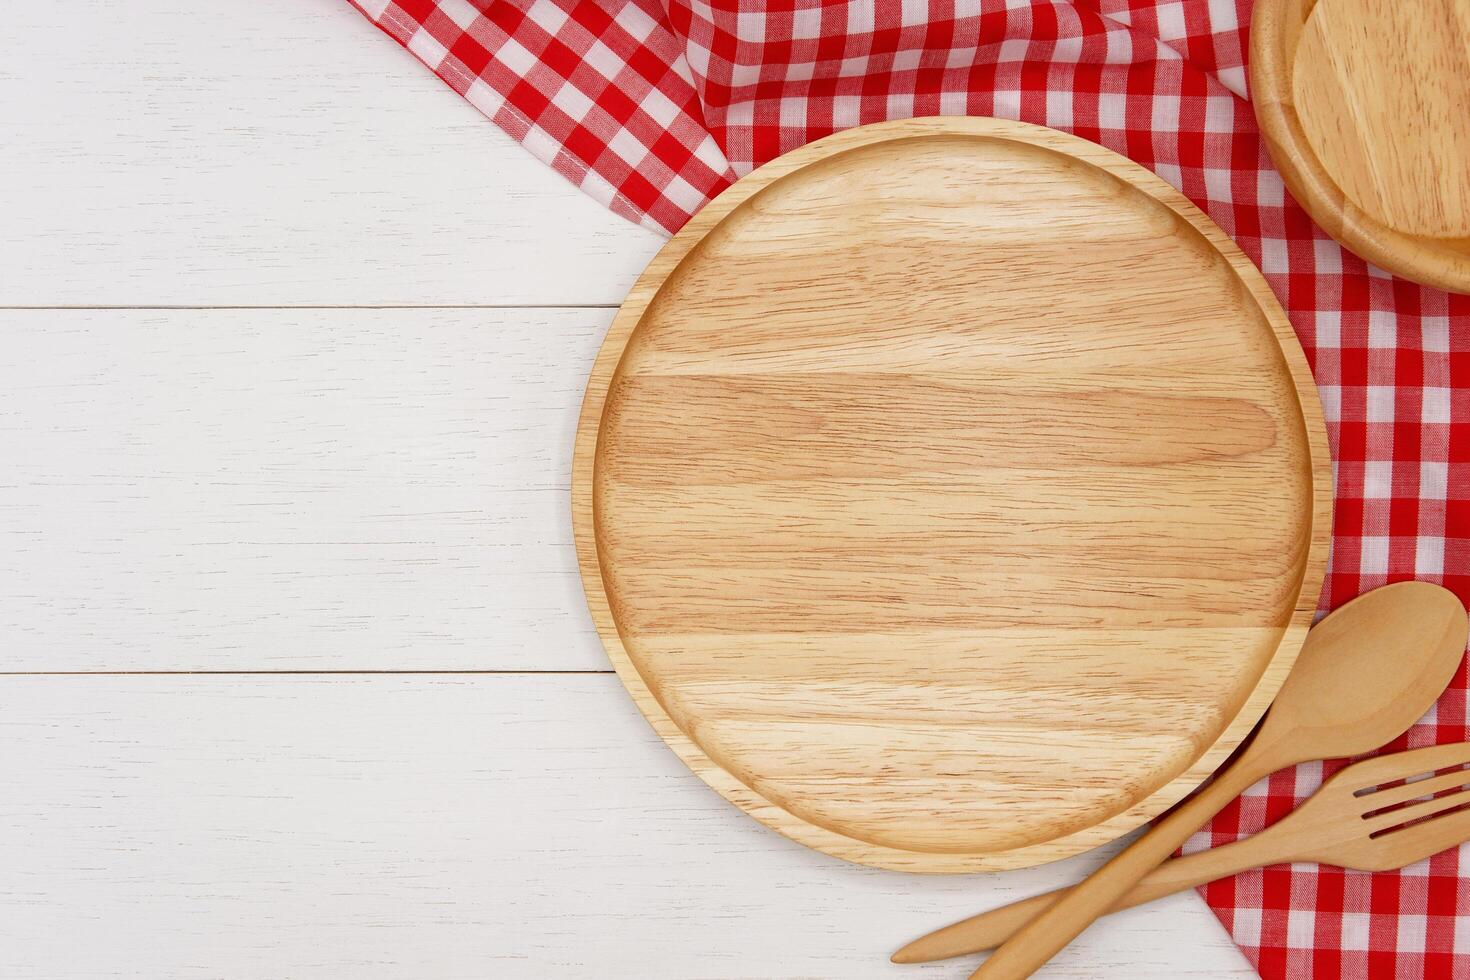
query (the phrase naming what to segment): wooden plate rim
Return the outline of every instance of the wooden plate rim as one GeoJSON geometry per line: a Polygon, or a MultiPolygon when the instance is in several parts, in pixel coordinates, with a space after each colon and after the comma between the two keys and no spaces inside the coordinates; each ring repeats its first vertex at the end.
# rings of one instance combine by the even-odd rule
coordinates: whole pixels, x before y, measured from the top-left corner
{"type": "Polygon", "coordinates": [[[1296,52],[1304,26],[1318,0],[1257,0],[1250,27],[1249,92],[1260,131],[1270,155],[1290,191],[1314,221],[1342,245],[1381,268],[1414,281],[1453,292],[1470,293],[1470,240],[1411,235],[1394,229],[1352,203],[1323,166],[1306,135],[1294,104],[1292,84],[1296,52]]]}
{"type": "Polygon", "coordinates": [[[1285,315],[1259,271],[1224,232],[1174,188],[1142,166],[1089,141],[1045,127],[985,117],[934,117],[879,123],[840,132],[804,146],[758,168],[713,200],[659,251],[636,282],[611,325],[589,377],[574,444],[571,498],[573,529],[580,571],[591,615],[617,674],[652,727],[694,773],[729,801],[770,828],[812,848],[852,862],[886,869],[930,873],[960,873],[1014,869],[1059,860],[1112,840],[1142,825],[1177,802],[1215,770],[1252,730],[1288,674],[1314,616],[1327,562],[1333,500],[1330,453],[1317,391],[1301,347],[1285,315]],[[1056,839],[994,853],[943,853],[912,851],[862,841],[807,822],[760,795],[716,763],[674,723],[644,679],[624,645],[606,592],[596,538],[594,472],[604,404],[627,344],[662,284],[703,237],[748,198],[777,180],[827,156],[873,143],[914,137],[956,134],[1016,141],[1054,150],[1097,166],[1132,184],[1191,223],[1227,260],[1271,326],[1296,390],[1309,452],[1313,503],[1307,553],[1291,618],[1277,648],[1254,689],[1218,739],[1185,770],[1135,806],[1097,824],[1056,839]]]}

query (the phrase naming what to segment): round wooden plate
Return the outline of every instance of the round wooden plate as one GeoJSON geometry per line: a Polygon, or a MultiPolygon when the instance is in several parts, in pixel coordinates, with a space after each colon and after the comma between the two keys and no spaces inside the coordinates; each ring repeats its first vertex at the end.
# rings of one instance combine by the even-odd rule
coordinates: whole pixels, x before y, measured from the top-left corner
{"type": "Polygon", "coordinates": [[[1217,227],[1162,180],[1110,151],[1056,131],[994,119],[940,118],[888,123],[842,132],[765,165],[714,200],[654,258],[617,315],[589,381],[574,458],[573,517],[588,603],[614,665],[645,716],[692,769],[739,807],[792,838],[845,859],[888,868],[950,872],[1010,868],[1064,857],[1125,833],[1180,799],[1227,756],[1262,714],[1292,664],[1316,606],[1330,534],[1331,466],[1317,396],[1297,340],[1259,273],[1217,227]]]}
{"type": "Polygon", "coordinates": [[[1396,274],[1451,291],[1470,292],[1470,0],[1258,0],[1252,16],[1250,74],[1252,101],[1268,150],[1294,196],[1325,230],[1358,254],[1396,274]]]}

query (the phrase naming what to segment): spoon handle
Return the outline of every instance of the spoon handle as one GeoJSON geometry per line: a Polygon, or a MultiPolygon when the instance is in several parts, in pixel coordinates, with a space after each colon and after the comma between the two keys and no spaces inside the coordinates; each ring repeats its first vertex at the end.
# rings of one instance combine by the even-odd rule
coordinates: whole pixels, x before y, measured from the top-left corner
{"type": "Polygon", "coordinates": [[[1048,909],[1035,917],[1006,942],[972,975],[972,980],[1022,980],[1036,971],[1092,923],[1106,913],[1146,875],[1163,862],[1204,823],[1249,786],[1276,769],[1261,755],[1248,751],[1210,785],[1168,815],[1083,882],[1075,886],[1048,909]]]}
{"type": "MultiPolygon", "coordinates": [[[[1249,870],[1294,859],[1289,845],[1272,832],[1279,823],[1252,836],[1206,850],[1170,859],[1151,871],[1109,909],[1114,912],[1144,904],[1175,893],[1249,870]]],[[[893,954],[892,961],[903,964],[930,962],[986,951],[1001,945],[1038,914],[1054,905],[1070,888],[1060,888],[961,920],[913,941],[893,954]]]]}

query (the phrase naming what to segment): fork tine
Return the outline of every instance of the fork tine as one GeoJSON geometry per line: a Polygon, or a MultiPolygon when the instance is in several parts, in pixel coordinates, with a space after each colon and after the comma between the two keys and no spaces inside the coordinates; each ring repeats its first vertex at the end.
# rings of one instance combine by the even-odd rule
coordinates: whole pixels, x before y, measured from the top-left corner
{"type": "Polygon", "coordinates": [[[1460,769],[1442,775],[1420,780],[1396,787],[1367,794],[1358,799],[1365,817],[1376,811],[1425,796],[1470,784],[1470,770],[1460,769]]]}
{"type": "MultiPolygon", "coordinates": [[[[1366,819],[1365,823],[1369,833],[1375,833],[1395,827],[1458,807],[1470,804],[1470,789],[1461,792],[1413,804],[1366,819]]],[[[1469,775],[1461,773],[1462,778],[1469,775]]]]}
{"type": "Polygon", "coordinates": [[[1454,766],[1470,764],[1470,741],[1425,747],[1384,755],[1354,763],[1334,776],[1331,782],[1362,789],[1419,775],[1454,766]]]}
{"type": "MultiPolygon", "coordinates": [[[[1390,832],[1376,841],[1385,844],[1392,843],[1394,860],[1387,867],[1397,868],[1413,864],[1446,850],[1470,841],[1470,809],[1434,817],[1412,827],[1390,832]]],[[[1365,868],[1362,870],[1375,870],[1378,868],[1365,868]]]]}

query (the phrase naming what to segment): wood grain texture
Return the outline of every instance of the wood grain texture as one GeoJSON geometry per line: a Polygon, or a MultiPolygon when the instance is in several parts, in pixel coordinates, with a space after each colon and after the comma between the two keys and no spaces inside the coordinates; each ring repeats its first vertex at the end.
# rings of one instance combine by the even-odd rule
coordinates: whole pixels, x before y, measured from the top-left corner
{"type": "Polygon", "coordinates": [[[1319,0],[1308,19],[1298,46],[1293,77],[1294,106],[1316,155],[1335,182],[1369,216],[1398,231],[1441,238],[1463,238],[1470,234],[1470,4],[1462,0],[1438,0],[1401,4],[1372,3],[1368,0],[1319,0]]]}
{"type": "Polygon", "coordinates": [[[572,476],[577,543],[594,620],[625,683],[661,735],[716,789],[769,825],[821,850],[881,867],[950,872],[1051,861],[1118,836],[1174,803],[1218,764],[1253,725],[1288,671],[1315,608],[1330,533],[1331,479],[1320,409],[1299,345],[1259,274],[1219,230],[1165,183],[1103,148],[1055,132],[993,119],[895,122],[839,135],[779,159],[722,196],[655,258],[617,316],[588,386],[572,476]]]}
{"type": "MultiPolygon", "coordinates": [[[[883,962],[892,945],[938,922],[1075,881],[1105,854],[1003,875],[917,878],[846,865],[767,833],[696,781],[647,728],[610,675],[94,677],[0,677],[0,972],[8,978],[539,978],[953,977],[953,967],[897,968],[883,962]]],[[[585,613],[565,523],[565,450],[582,385],[610,310],[230,311],[88,309],[5,315],[1,428],[10,475],[0,483],[0,662],[41,670],[228,670],[429,668],[597,669],[607,663],[585,613]],[[255,383],[278,411],[213,409],[211,385],[238,409],[255,383]],[[18,350],[53,386],[15,386],[18,350]],[[313,406],[336,401],[333,431],[312,432],[313,406]],[[211,422],[210,439],[175,440],[188,418],[211,422]],[[497,575],[510,559],[561,577],[497,575]],[[389,550],[393,520],[405,520],[415,537],[389,550]]],[[[660,241],[605,211],[512,143],[339,0],[265,0],[251,5],[138,0],[127,8],[84,0],[60,6],[8,5],[0,74],[0,201],[0,304],[617,304],[660,241]]],[[[1256,975],[1196,895],[1179,895],[1091,930],[1042,974],[1060,980],[1246,980],[1256,975]]]]}
{"type": "Polygon", "coordinates": [[[1431,710],[1463,662],[1467,638],[1467,614],[1456,594],[1431,583],[1406,580],[1372,590],[1335,609],[1309,632],[1292,670],[1250,740],[1205,787],[1152,824],[1144,834],[1050,907],[1029,921],[974,972],[970,980],[1025,980],[1081,933],[1243,791],[1274,773],[1302,763],[1364,755],[1394,740],[1431,710]]]}
{"type": "Polygon", "coordinates": [[[261,0],[245,5],[185,0],[147,0],[130,6],[125,30],[119,29],[116,6],[101,0],[75,0],[46,9],[5,2],[0,55],[0,305],[294,305],[617,304],[663,239],[607,211],[519,146],[343,0],[261,0]]]}
{"type": "MultiPolygon", "coordinates": [[[[1168,860],[1149,873],[1112,907],[1115,912],[1256,868],[1302,861],[1367,871],[1380,871],[1408,867],[1470,839],[1469,783],[1470,743],[1451,743],[1402,752],[1359,762],[1335,774],[1306,801],[1264,830],[1242,839],[1168,860]],[[1453,771],[1429,779],[1436,771],[1453,767],[1453,771]],[[1383,786],[1409,780],[1413,782],[1384,790],[1383,786]]],[[[931,933],[901,948],[892,958],[895,963],[927,962],[980,952],[998,946],[1068,892],[1061,889],[983,913],[931,933]]]]}
{"type": "Polygon", "coordinates": [[[567,501],[579,399],[612,310],[112,310],[0,311],[0,454],[7,462],[0,492],[0,670],[610,670],[582,598],[567,501]]]}
{"type": "MultiPolygon", "coordinates": [[[[1070,883],[1095,865],[1100,855],[1008,875],[921,878],[847,865],[767,832],[706,789],[663,747],[610,676],[352,676],[4,678],[0,683],[0,736],[8,748],[0,797],[0,963],[6,980],[325,978],[329,980],[625,978],[794,980],[818,977],[942,980],[956,976],[953,965],[899,968],[886,962],[897,942],[985,903],[1000,904],[1070,883]]],[[[1247,980],[1255,975],[1198,897],[1183,894],[1147,910],[1110,917],[1041,974],[1055,980],[1247,980]]]]}
{"type": "Polygon", "coordinates": [[[1260,0],[1253,13],[1250,68],[1252,98],[1265,140],[1291,191],[1319,224],[1350,248],[1393,273],[1453,291],[1470,291],[1470,128],[1470,0],[1417,0],[1411,3],[1381,3],[1374,0],[1260,0]]]}

